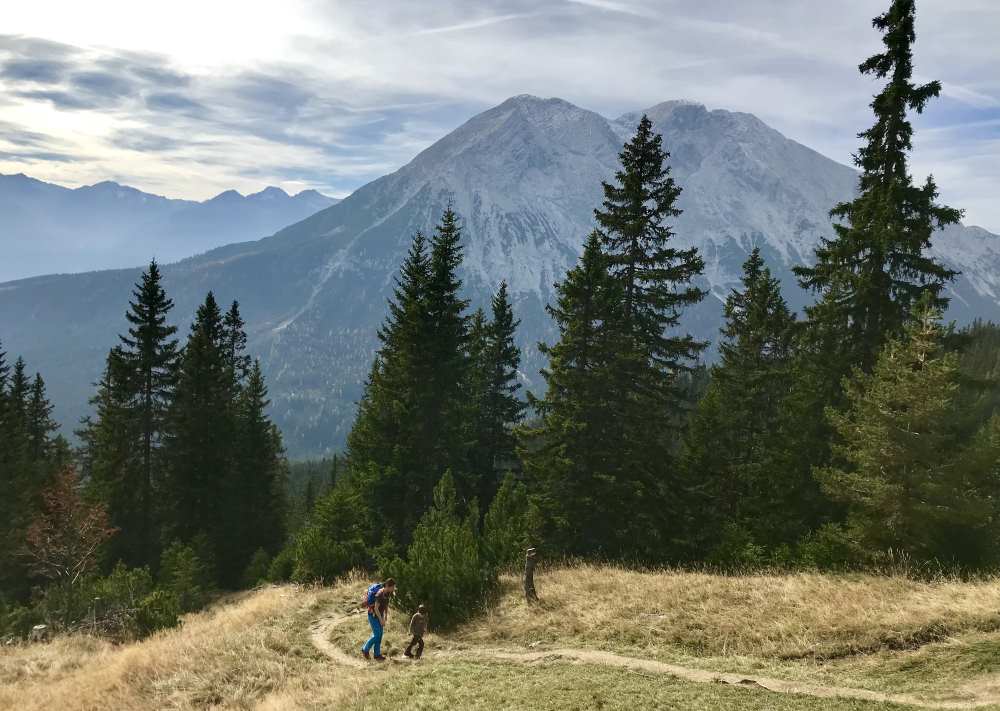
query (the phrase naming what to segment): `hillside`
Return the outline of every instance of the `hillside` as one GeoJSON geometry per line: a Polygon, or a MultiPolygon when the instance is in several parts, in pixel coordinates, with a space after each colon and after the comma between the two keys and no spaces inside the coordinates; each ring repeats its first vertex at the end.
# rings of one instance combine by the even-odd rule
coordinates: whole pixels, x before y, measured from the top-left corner
{"type": "Polygon", "coordinates": [[[234,708],[291,709],[331,708],[596,709],[668,708],[691,709],[825,709],[1000,708],[995,666],[1000,646],[1000,581],[915,581],[899,577],[839,576],[815,574],[730,576],[677,572],[641,573],[615,568],[583,566],[543,571],[537,578],[541,607],[528,610],[520,600],[515,579],[505,578],[502,598],[466,625],[446,633],[432,631],[423,660],[403,663],[397,656],[404,641],[402,613],[393,615],[387,635],[388,650],[398,658],[381,667],[354,656],[368,626],[353,610],[365,580],[353,577],[331,588],[267,587],[231,598],[186,619],[183,626],[139,643],[117,647],[87,637],[61,638],[49,644],[0,648],[0,707],[25,709],[234,708]]]}
{"type": "MultiPolygon", "coordinates": [[[[614,176],[618,152],[638,113],[611,120],[564,101],[521,95],[471,118],[397,171],[369,183],[339,203],[262,240],[227,246],[165,268],[165,286],[177,305],[173,319],[185,330],[205,291],[214,289],[221,302],[239,299],[248,324],[251,351],[262,355],[276,419],[292,456],[314,455],[338,449],[346,437],[369,365],[392,280],[414,231],[430,229],[450,201],[464,222],[466,257],[461,271],[472,306],[483,304],[500,280],[508,281],[520,325],[519,341],[524,353],[522,376],[528,387],[539,387],[542,362],[535,345],[554,336],[545,310],[553,285],[576,259],[601,198],[601,182],[614,176]]],[[[699,337],[716,341],[722,302],[750,248],[758,244],[783,283],[791,306],[800,307],[810,299],[795,284],[790,268],[809,260],[819,239],[830,234],[829,208],[855,191],[855,171],[785,137],[751,115],[673,101],[647,108],[670,153],[675,178],[684,189],[679,202],[684,212],[675,225],[679,245],[697,245],[707,263],[703,283],[712,295],[686,315],[683,325],[699,337]]],[[[0,336],[7,351],[22,355],[45,376],[61,422],[68,429],[83,415],[107,350],[123,327],[127,295],[138,269],[30,279],[0,285],[0,336]]],[[[1000,318],[1000,240],[982,229],[957,227],[940,236],[935,250],[964,273],[952,288],[952,317],[962,323],[978,317],[1000,318]]]]}
{"type": "Polygon", "coordinates": [[[142,265],[154,257],[163,262],[175,261],[236,241],[261,238],[339,201],[309,189],[293,196],[274,186],[246,196],[231,189],[203,202],[165,198],[110,181],[72,189],[20,175],[0,175],[0,211],[3,215],[4,262],[0,266],[0,282],[45,273],[71,273],[142,265]]]}

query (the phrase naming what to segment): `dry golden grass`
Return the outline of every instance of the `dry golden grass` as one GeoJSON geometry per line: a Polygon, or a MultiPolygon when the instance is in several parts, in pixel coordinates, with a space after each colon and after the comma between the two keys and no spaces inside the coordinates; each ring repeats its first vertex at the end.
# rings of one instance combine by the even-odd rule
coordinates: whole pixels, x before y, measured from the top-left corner
{"type": "Polygon", "coordinates": [[[504,579],[506,593],[487,612],[458,630],[454,638],[468,643],[572,644],[655,654],[669,648],[696,656],[744,656],[769,659],[831,659],[888,649],[905,650],[961,633],[1000,631],[1000,580],[919,582],[899,577],[817,574],[721,576],[706,573],[672,572],[642,573],[616,567],[583,565],[542,571],[537,578],[542,605],[530,609],[521,602],[514,577],[504,579]]]}
{"type": "Polygon", "coordinates": [[[188,618],[182,627],[164,632],[136,644],[115,646],[83,636],[59,639],[52,643],[0,650],[0,709],[37,709],[242,708],[286,709],[295,708],[329,708],[331,704],[353,698],[362,689],[358,675],[349,670],[331,669],[329,660],[318,652],[309,641],[308,626],[315,617],[340,601],[343,591],[286,586],[266,588],[234,598],[188,618]]]}
{"type": "MultiPolygon", "coordinates": [[[[383,702],[404,701],[428,710],[453,700],[467,708],[486,708],[508,696],[512,708],[530,708],[540,692],[553,689],[544,709],[584,708],[607,687],[606,708],[632,707],[616,702],[654,683],[632,671],[559,663],[535,665],[484,661],[489,648],[601,649],[711,669],[889,691],[913,690],[923,697],[960,701],[1000,697],[1000,581],[920,583],[900,578],[806,574],[725,577],[683,572],[640,573],[613,567],[581,566],[541,570],[536,578],[543,604],[530,609],[523,604],[515,577],[504,578],[504,594],[489,610],[455,631],[428,636],[428,657],[419,664],[372,665],[358,669],[334,663],[314,647],[309,626],[319,618],[337,618],[354,609],[367,580],[350,577],[332,588],[270,587],[233,597],[185,620],[184,626],[132,645],[116,646],[88,637],[61,638],[46,644],[0,649],[0,709],[260,708],[273,710],[383,707],[383,702]],[[534,692],[510,696],[528,680],[534,692]]],[[[865,702],[836,704],[762,692],[726,691],[658,676],[655,698],[677,708],[729,708],[734,699],[753,703],[746,708],[882,708],[865,702]]],[[[331,630],[336,646],[354,656],[368,631],[362,614],[331,630]]],[[[386,651],[398,653],[405,642],[405,615],[395,612],[386,635],[386,651]]]]}

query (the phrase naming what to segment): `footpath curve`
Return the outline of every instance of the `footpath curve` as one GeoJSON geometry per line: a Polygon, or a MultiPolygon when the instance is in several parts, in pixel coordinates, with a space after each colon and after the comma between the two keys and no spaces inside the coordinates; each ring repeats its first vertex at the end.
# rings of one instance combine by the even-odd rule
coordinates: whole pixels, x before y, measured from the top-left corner
{"type": "MultiPolygon", "coordinates": [[[[473,648],[460,651],[450,651],[429,655],[433,658],[461,658],[471,660],[498,660],[515,663],[566,662],[598,665],[672,676],[685,681],[697,683],[717,683],[746,688],[757,688],[776,693],[810,696],[818,698],[840,698],[906,705],[931,709],[975,709],[1000,704],[1000,696],[992,694],[987,698],[980,698],[970,701],[930,700],[911,694],[894,694],[856,688],[820,685],[797,681],[713,671],[647,659],[636,658],[604,651],[573,648],[567,648],[533,652],[517,652],[508,650],[487,648],[473,648]]],[[[356,614],[321,617],[310,626],[311,641],[318,650],[339,665],[360,669],[369,667],[365,662],[346,653],[330,641],[330,634],[334,627],[350,622],[356,614]]]]}

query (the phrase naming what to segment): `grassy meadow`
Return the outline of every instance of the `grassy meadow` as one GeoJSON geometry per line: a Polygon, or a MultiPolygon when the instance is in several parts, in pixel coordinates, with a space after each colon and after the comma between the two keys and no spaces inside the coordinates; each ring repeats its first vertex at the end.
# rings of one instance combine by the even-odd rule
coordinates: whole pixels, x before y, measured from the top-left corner
{"type": "MultiPolygon", "coordinates": [[[[353,612],[366,581],[355,576],[331,587],[272,586],[233,596],[185,619],[183,626],[135,644],[117,646],[86,636],[64,637],[48,643],[0,649],[0,709],[135,709],[139,708],[344,709],[591,709],[679,708],[702,709],[809,709],[1000,708],[1000,579],[918,581],[892,576],[801,574],[724,576],[689,572],[637,572],[615,567],[581,565],[544,570],[536,577],[542,603],[532,609],[523,605],[515,576],[504,576],[500,597],[463,626],[429,634],[424,660],[363,664],[357,652],[368,631],[364,616],[353,612]],[[802,693],[779,693],[751,684],[709,684],[715,673],[783,681],[802,693]],[[711,672],[701,682],[630,663],[629,659],[711,672]],[[835,689],[859,690],[871,698],[842,698],[835,689]]],[[[386,634],[386,652],[398,656],[406,642],[404,614],[395,612],[386,634]]]]}

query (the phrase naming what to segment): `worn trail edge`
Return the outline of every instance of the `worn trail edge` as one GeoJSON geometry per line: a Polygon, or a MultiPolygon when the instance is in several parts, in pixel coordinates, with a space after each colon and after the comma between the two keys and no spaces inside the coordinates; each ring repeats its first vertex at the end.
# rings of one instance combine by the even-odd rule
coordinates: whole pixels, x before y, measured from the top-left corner
{"type": "MultiPolygon", "coordinates": [[[[718,683],[748,688],[758,688],[777,693],[802,695],[820,698],[845,698],[937,709],[974,709],[1000,704],[1000,697],[983,698],[969,701],[929,700],[912,694],[892,694],[856,688],[809,684],[804,682],[719,672],[646,659],[635,658],[604,651],[570,648],[531,652],[515,652],[506,650],[485,648],[474,648],[460,651],[451,651],[434,655],[440,657],[474,659],[490,659],[521,663],[566,661],[628,669],[655,674],[664,674],[694,683],[718,683]]],[[[338,664],[355,668],[367,668],[365,663],[346,654],[330,641],[330,632],[335,627],[350,621],[354,615],[319,618],[310,628],[312,641],[315,647],[338,664]]]]}

